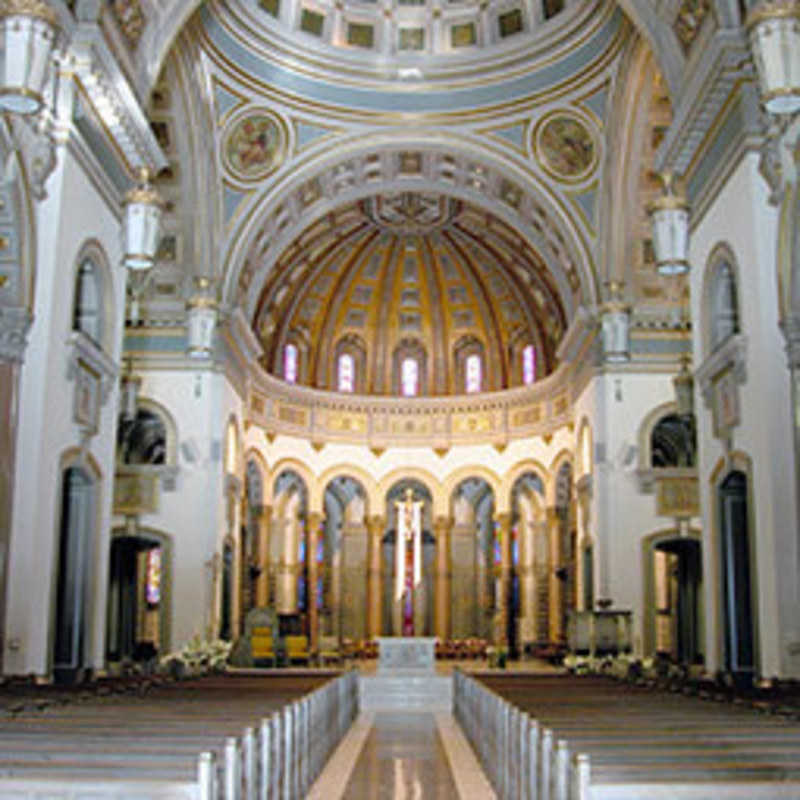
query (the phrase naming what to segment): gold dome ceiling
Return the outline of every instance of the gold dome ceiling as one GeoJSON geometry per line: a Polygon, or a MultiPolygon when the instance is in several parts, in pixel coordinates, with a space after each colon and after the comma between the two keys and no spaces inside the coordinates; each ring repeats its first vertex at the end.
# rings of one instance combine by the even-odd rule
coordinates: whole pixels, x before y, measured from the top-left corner
{"type": "Polygon", "coordinates": [[[355,392],[367,394],[399,394],[399,365],[402,358],[411,356],[420,362],[420,394],[447,395],[464,393],[464,359],[475,352],[482,360],[481,391],[493,391],[523,384],[522,349],[534,345],[537,380],[554,369],[556,349],[566,327],[566,318],[556,285],[539,254],[503,221],[460,201],[440,194],[401,193],[374,197],[345,206],[310,225],[281,256],[264,283],[253,324],[264,348],[264,368],[283,378],[286,345],[295,345],[299,356],[297,382],[323,389],[338,389],[335,366],[341,353],[351,353],[355,363],[355,392]]]}

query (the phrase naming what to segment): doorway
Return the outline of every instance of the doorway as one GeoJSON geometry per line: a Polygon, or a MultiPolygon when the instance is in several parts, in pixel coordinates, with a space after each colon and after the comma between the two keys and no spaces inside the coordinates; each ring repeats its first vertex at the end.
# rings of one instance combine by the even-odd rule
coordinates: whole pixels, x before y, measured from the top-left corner
{"type": "Polygon", "coordinates": [[[167,553],[163,541],[158,537],[141,534],[118,534],[112,539],[110,553],[107,657],[110,662],[149,662],[168,649],[166,626],[166,606],[167,553]]]}
{"type": "Polygon", "coordinates": [[[696,539],[683,537],[664,540],[655,545],[652,556],[655,588],[655,649],[657,654],[675,663],[688,664],[697,663],[700,658],[699,612],[700,585],[702,572],[700,542],[696,539]]]}
{"type": "Polygon", "coordinates": [[[755,670],[755,647],[751,552],[750,547],[747,476],[742,471],[732,471],[721,484],[718,491],[721,542],[725,667],[734,675],[748,682],[755,670]]]}
{"type": "Polygon", "coordinates": [[[90,477],[82,468],[70,467],[64,471],[62,479],[62,499],[59,529],[59,542],[54,623],[53,678],[56,683],[79,683],[84,676],[87,646],[87,615],[90,551],[94,524],[94,485],[90,477]]]}

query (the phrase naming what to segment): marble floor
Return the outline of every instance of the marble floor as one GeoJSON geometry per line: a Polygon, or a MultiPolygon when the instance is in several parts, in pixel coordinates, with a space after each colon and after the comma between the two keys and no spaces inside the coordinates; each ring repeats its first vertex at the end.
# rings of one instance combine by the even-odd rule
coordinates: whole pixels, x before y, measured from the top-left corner
{"type": "Polygon", "coordinates": [[[361,714],[308,795],[309,800],[435,800],[495,800],[495,795],[457,724],[450,714],[419,711],[377,711],[361,714]]]}

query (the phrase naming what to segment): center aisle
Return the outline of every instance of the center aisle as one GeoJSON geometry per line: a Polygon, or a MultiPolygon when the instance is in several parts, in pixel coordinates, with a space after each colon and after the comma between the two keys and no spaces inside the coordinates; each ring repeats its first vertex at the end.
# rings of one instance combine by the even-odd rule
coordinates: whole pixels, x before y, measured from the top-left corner
{"type": "Polygon", "coordinates": [[[343,797],[370,800],[450,800],[459,796],[442,743],[434,714],[427,712],[384,712],[375,712],[373,723],[346,787],[343,797]]]}

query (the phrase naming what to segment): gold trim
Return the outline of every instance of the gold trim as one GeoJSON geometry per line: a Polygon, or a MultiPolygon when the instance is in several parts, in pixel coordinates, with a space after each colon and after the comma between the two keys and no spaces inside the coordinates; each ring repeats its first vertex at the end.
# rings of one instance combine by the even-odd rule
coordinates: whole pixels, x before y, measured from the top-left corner
{"type": "Polygon", "coordinates": [[[54,29],[58,27],[58,17],[56,11],[40,0],[3,0],[0,10],[0,21],[16,16],[35,18],[43,21],[49,25],[54,29]]]}
{"type": "Polygon", "coordinates": [[[773,20],[793,17],[800,18],[800,4],[795,0],[764,0],[750,9],[745,20],[745,26],[749,33],[759,24],[773,20]]]}

